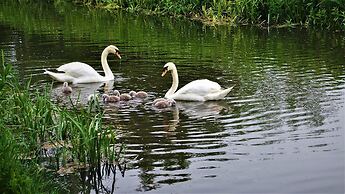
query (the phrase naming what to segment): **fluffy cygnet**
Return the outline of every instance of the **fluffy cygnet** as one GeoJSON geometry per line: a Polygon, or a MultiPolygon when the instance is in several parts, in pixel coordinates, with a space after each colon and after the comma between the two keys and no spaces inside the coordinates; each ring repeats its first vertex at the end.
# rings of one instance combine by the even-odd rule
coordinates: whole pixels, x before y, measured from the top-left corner
{"type": "Polygon", "coordinates": [[[98,101],[99,98],[97,94],[91,94],[87,97],[88,101],[89,102],[94,101],[98,101]]]}
{"type": "Polygon", "coordinates": [[[64,82],[63,84],[62,91],[64,94],[71,94],[72,93],[72,89],[69,85],[68,87],[68,82],[64,82]]]}
{"type": "Polygon", "coordinates": [[[130,91],[129,94],[130,94],[132,98],[142,98],[143,99],[147,97],[148,95],[146,92],[142,91],[134,92],[136,91],[130,91]]]}
{"type": "Polygon", "coordinates": [[[160,98],[155,100],[154,100],[152,104],[155,107],[160,109],[165,108],[171,107],[176,105],[176,101],[174,99],[170,99],[160,98]]]}
{"type": "Polygon", "coordinates": [[[102,96],[103,102],[107,103],[111,102],[109,103],[113,102],[117,102],[120,101],[120,97],[118,96],[113,95],[103,94],[102,96]]]}
{"type": "Polygon", "coordinates": [[[111,93],[111,95],[118,96],[120,96],[120,92],[117,90],[113,90],[111,93]]]}
{"type": "Polygon", "coordinates": [[[132,99],[131,95],[130,95],[127,93],[122,93],[124,94],[120,94],[119,99],[120,97],[120,101],[128,101],[132,99]]]}

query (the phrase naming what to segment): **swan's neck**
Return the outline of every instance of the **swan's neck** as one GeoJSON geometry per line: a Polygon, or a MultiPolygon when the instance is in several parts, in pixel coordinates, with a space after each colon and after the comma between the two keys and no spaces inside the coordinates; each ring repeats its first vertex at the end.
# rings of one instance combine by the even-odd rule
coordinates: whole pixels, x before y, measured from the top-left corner
{"type": "Polygon", "coordinates": [[[107,61],[107,57],[109,53],[107,49],[105,49],[102,53],[101,57],[101,61],[102,67],[104,71],[105,75],[106,78],[110,78],[113,79],[114,77],[114,76],[109,66],[107,61]]]}
{"type": "Polygon", "coordinates": [[[178,77],[177,69],[175,68],[171,71],[173,82],[172,80],[172,85],[171,87],[165,95],[166,98],[167,96],[167,98],[174,94],[178,87],[179,80],[178,77]]]}

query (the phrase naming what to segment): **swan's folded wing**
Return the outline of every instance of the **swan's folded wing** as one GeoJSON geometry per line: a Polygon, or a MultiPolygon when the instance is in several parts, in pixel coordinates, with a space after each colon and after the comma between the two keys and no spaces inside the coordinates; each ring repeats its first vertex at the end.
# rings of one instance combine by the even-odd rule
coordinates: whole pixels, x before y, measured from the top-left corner
{"type": "Polygon", "coordinates": [[[58,68],[57,71],[61,71],[64,72],[69,75],[76,78],[86,76],[98,76],[99,74],[90,66],[84,63],[78,62],[72,62],[63,65],[58,68]]]}
{"type": "Polygon", "coordinates": [[[190,94],[204,96],[210,93],[212,93],[217,92],[221,90],[221,86],[217,83],[206,79],[201,79],[203,80],[195,80],[187,84],[176,92],[175,94],[178,95],[186,94],[190,94]]]}
{"type": "Polygon", "coordinates": [[[62,82],[73,82],[74,78],[64,73],[57,73],[46,70],[45,70],[44,74],[47,74],[54,79],[59,81],[62,82]]]}

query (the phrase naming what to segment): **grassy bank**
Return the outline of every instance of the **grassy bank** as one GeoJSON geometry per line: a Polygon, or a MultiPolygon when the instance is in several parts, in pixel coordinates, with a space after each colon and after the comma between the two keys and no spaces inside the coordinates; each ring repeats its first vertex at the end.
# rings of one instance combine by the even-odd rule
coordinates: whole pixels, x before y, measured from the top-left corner
{"type": "MultiPolygon", "coordinates": [[[[176,1],[168,0],[159,1],[157,0],[70,0],[75,3],[84,4],[111,9],[125,9],[129,11],[135,11],[144,12],[150,14],[165,14],[177,16],[185,16],[194,19],[201,20],[206,23],[217,24],[225,23],[234,25],[239,24],[253,24],[263,26],[291,26],[295,25],[310,26],[316,26],[326,28],[332,28],[345,30],[345,0],[282,0],[278,1],[274,0],[174,0],[176,1]]],[[[64,0],[55,0],[56,3],[64,0]]]]}
{"type": "Polygon", "coordinates": [[[95,172],[100,174],[101,168],[104,164],[114,164],[119,157],[119,149],[115,147],[114,141],[115,137],[114,130],[102,126],[102,114],[94,111],[94,107],[92,106],[68,109],[55,105],[50,99],[49,89],[43,91],[38,89],[34,91],[30,88],[30,82],[25,87],[15,78],[17,77],[11,66],[2,62],[0,69],[0,152],[0,193],[40,193],[68,191],[68,187],[59,178],[71,173],[75,173],[81,170],[87,170],[91,169],[95,172]]]}

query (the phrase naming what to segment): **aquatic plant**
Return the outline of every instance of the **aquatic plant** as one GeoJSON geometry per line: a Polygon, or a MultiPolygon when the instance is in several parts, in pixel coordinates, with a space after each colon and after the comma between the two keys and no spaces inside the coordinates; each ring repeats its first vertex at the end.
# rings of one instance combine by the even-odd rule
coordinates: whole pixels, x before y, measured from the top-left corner
{"type": "Polygon", "coordinates": [[[47,179],[52,181],[45,181],[44,177],[58,174],[62,175],[75,172],[81,169],[90,169],[100,172],[103,164],[115,164],[123,149],[123,145],[117,145],[115,141],[115,133],[113,129],[102,126],[102,113],[98,108],[95,112],[96,102],[94,106],[84,107],[78,107],[72,104],[72,108],[61,107],[53,103],[50,99],[50,87],[46,87],[42,90],[37,89],[33,90],[30,81],[24,86],[17,80],[12,66],[4,63],[4,57],[2,57],[2,65],[0,69],[0,107],[2,111],[0,113],[0,178],[0,192],[39,193],[44,192],[46,189],[56,191],[60,190],[61,185],[51,187],[56,184],[53,179],[47,179]],[[56,172],[49,175],[48,171],[56,172]],[[31,176],[32,172],[36,172],[31,176]]]}

